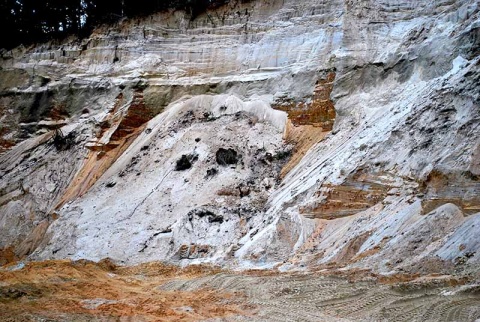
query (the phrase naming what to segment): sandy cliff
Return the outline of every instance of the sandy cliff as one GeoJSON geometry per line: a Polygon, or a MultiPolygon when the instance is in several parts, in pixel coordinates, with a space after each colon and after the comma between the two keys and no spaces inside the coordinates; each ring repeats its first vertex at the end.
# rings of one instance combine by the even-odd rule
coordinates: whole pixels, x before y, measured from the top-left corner
{"type": "Polygon", "coordinates": [[[186,264],[209,261],[233,267],[277,267],[284,270],[333,268],[368,269],[383,273],[420,273],[477,274],[480,261],[480,191],[479,4],[475,1],[346,1],[257,1],[232,3],[191,20],[182,12],[170,12],[99,28],[87,40],[66,40],[62,45],[48,44],[2,52],[0,76],[0,259],[3,263],[27,256],[32,259],[83,258],[97,260],[109,257],[120,263],[133,264],[155,260],[186,264]]]}

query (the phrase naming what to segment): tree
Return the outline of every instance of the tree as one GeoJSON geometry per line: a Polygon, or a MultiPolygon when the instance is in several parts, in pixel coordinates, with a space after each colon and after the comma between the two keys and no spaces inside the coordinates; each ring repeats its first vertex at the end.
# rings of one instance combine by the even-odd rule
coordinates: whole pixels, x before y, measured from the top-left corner
{"type": "Polygon", "coordinates": [[[13,0],[0,0],[0,15],[3,19],[0,19],[0,27],[2,31],[0,34],[0,47],[10,48],[15,46],[19,37],[19,32],[18,28],[20,20],[20,4],[13,0]]]}
{"type": "Polygon", "coordinates": [[[112,23],[123,17],[131,17],[144,16],[171,8],[187,11],[193,19],[210,7],[215,7],[226,3],[230,0],[41,0],[0,0],[0,25],[2,32],[0,36],[0,48],[12,48],[22,43],[26,45],[51,39],[58,39],[73,34],[81,37],[86,36],[97,26],[103,23],[112,23]]]}

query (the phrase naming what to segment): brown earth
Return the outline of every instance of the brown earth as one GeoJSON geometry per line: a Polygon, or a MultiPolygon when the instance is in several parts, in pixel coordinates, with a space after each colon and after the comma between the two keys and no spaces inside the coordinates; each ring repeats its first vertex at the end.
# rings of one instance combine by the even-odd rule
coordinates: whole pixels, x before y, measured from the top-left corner
{"type": "Polygon", "coordinates": [[[282,168],[280,176],[283,178],[298,164],[310,149],[312,147],[317,143],[321,141],[329,132],[324,130],[322,127],[318,127],[313,125],[304,125],[298,126],[294,125],[291,120],[287,120],[285,134],[285,138],[286,142],[294,146],[294,151],[286,165],[282,168]]]}
{"type": "Polygon", "coordinates": [[[442,275],[417,276],[409,274],[379,275],[366,270],[336,270],[320,269],[316,272],[302,273],[280,273],[275,270],[258,271],[252,270],[239,273],[225,271],[209,266],[190,266],[184,269],[155,262],[129,267],[119,267],[107,259],[97,263],[82,260],[78,261],[49,261],[5,266],[0,269],[0,321],[197,321],[201,320],[228,321],[474,321],[480,317],[480,292],[473,280],[442,275]]]}
{"type": "Polygon", "coordinates": [[[214,274],[217,270],[208,267],[194,266],[183,269],[157,263],[151,263],[129,268],[118,267],[107,260],[99,263],[84,261],[53,261],[29,263],[24,268],[15,270],[15,266],[0,270],[0,321],[27,321],[43,319],[50,320],[86,321],[97,320],[116,321],[120,318],[132,321],[196,321],[208,318],[223,317],[239,314],[249,314],[251,309],[242,308],[242,296],[226,291],[216,291],[205,287],[194,291],[162,290],[157,288],[164,283],[178,278],[186,280],[214,274]]]}

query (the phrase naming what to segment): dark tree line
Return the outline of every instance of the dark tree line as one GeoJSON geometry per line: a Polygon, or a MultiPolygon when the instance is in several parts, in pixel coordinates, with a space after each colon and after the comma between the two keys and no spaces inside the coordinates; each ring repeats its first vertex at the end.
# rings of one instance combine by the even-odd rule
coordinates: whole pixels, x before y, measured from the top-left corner
{"type": "Polygon", "coordinates": [[[0,0],[0,47],[9,49],[22,44],[27,45],[53,39],[58,39],[72,34],[81,37],[88,35],[93,28],[103,23],[112,23],[124,17],[138,17],[169,9],[185,10],[194,18],[208,8],[218,6],[229,2],[229,0],[0,0]]]}

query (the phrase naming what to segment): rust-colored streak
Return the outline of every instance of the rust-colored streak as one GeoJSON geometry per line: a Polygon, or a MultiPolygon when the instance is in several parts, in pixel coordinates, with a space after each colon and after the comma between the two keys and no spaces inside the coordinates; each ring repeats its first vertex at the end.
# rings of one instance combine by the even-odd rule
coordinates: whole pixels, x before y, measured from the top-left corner
{"type": "Polygon", "coordinates": [[[370,186],[363,188],[357,188],[347,183],[343,185],[338,186],[324,185],[325,190],[324,195],[327,198],[314,206],[301,208],[300,211],[308,217],[324,219],[334,219],[352,215],[356,213],[367,209],[382,201],[386,196],[386,191],[383,189],[370,186]]]}
{"type": "MultiPolygon", "coordinates": [[[[86,193],[105,172],[118,158],[128,147],[143,129],[140,128],[125,139],[117,146],[108,151],[90,151],[85,162],[81,169],[69,185],[61,199],[55,208],[58,209],[67,202],[81,196],[86,193]]],[[[105,147],[107,150],[109,147],[105,147]]]]}
{"type": "Polygon", "coordinates": [[[67,119],[69,116],[68,112],[66,110],[65,104],[55,104],[51,110],[49,112],[47,116],[50,119],[56,121],[61,121],[67,119]]]}
{"type": "Polygon", "coordinates": [[[310,103],[300,102],[279,102],[273,105],[273,108],[287,112],[288,118],[285,134],[286,141],[294,145],[294,152],[289,161],[284,167],[281,172],[282,178],[295,167],[310,149],[314,145],[319,142],[332,130],[336,115],[333,102],[330,98],[333,87],[336,74],[333,72],[329,72],[324,79],[318,80],[310,103]]]}
{"type": "Polygon", "coordinates": [[[0,266],[16,261],[18,258],[15,253],[13,245],[0,250],[0,266]]]}
{"type": "Polygon", "coordinates": [[[312,125],[316,127],[320,127],[325,131],[329,131],[332,129],[336,115],[333,101],[329,98],[333,89],[336,74],[333,72],[329,72],[325,78],[318,80],[310,103],[300,102],[292,102],[284,104],[279,104],[274,106],[275,109],[283,110],[288,113],[288,117],[295,126],[304,125],[312,125]]]}
{"type": "Polygon", "coordinates": [[[294,126],[291,120],[287,120],[287,122],[285,134],[285,138],[287,142],[294,145],[294,152],[287,163],[282,169],[280,174],[281,178],[285,177],[302,159],[312,146],[321,141],[328,133],[321,127],[317,127],[312,125],[294,126]]]}
{"type": "Polygon", "coordinates": [[[43,239],[48,228],[50,224],[48,220],[44,220],[38,224],[30,233],[15,249],[15,253],[17,258],[22,258],[33,252],[39,245],[43,239]]]}
{"type": "Polygon", "coordinates": [[[326,219],[334,219],[352,215],[365,210],[379,203],[385,199],[391,187],[388,183],[381,183],[376,175],[360,175],[357,173],[340,185],[324,184],[321,189],[317,192],[317,201],[309,205],[300,208],[300,212],[305,216],[309,218],[326,219]]]}
{"type": "Polygon", "coordinates": [[[39,246],[42,241],[49,226],[49,221],[44,220],[34,227],[30,232],[28,236],[19,243],[15,245],[11,245],[2,249],[0,247],[0,266],[11,263],[15,261],[23,259],[26,256],[30,254],[39,246]]]}
{"type": "Polygon", "coordinates": [[[56,207],[58,209],[67,202],[73,200],[86,193],[131,144],[144,129],[146,123],[154,116],[153,112],[148,109],[143,102],[143,94],[140,92],[136,92],[127,110],[123,115],[119,115],[119,108],[125,102],[122,94],[117,97],[117,101],[113,109],[102,123],[100,133],[98,133],[99,141],[105,136],[110,128],[117,127],[111,135],[107,142],[88,146],[90,151],[84,164],[67,189],[56,207]]]}
{"type": "Polygon", "coordinates": [[[16,142],[12,140],[5,139],[0,137],[0,154],[1,154],[9,150],[14,146],[16,145],[16,142]]]}
{"type": "Polygon", "coordinates": [[[371,232],[365,232],[348,241],[348,243],[332,258],[332,262],[342,265],[349,263],[353,259],[360,249],[361,247],[370,236],[371,232]]]}

